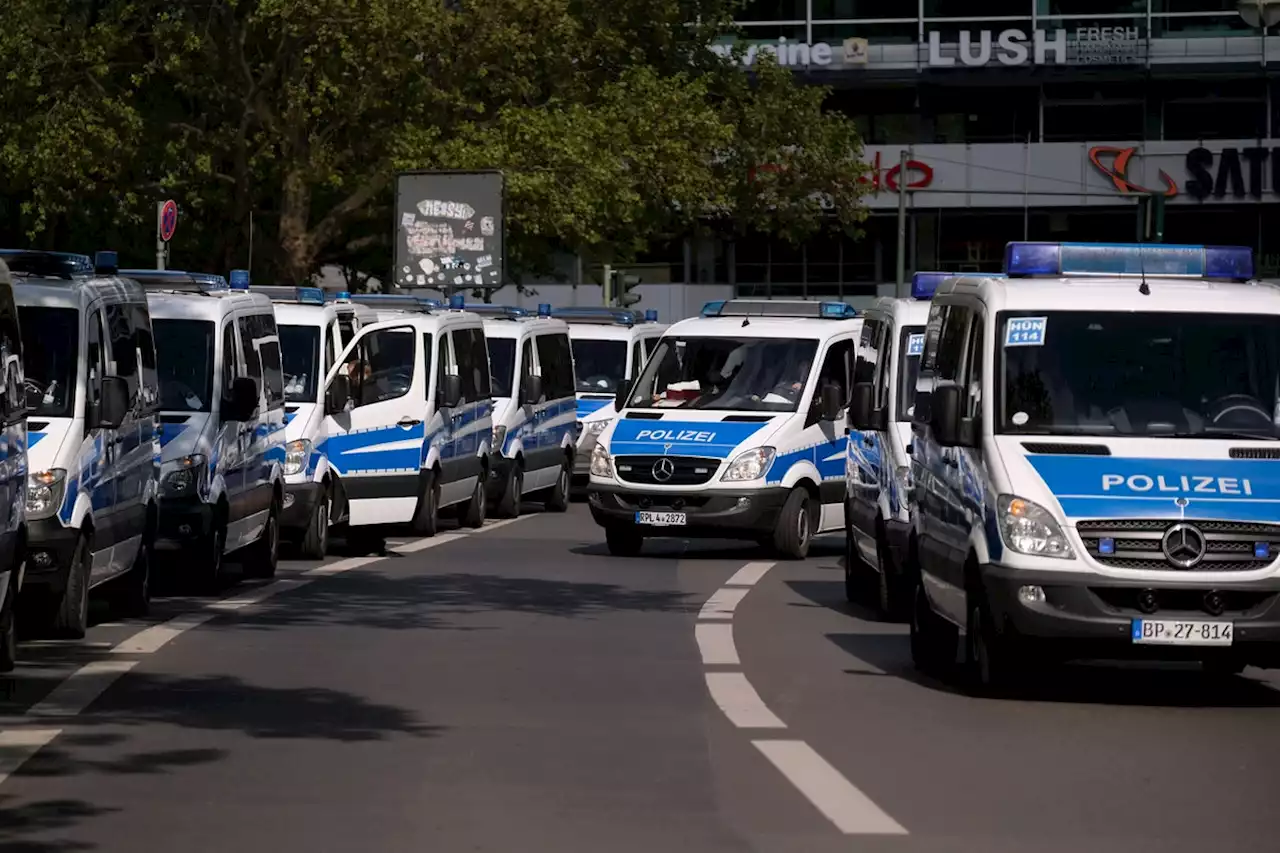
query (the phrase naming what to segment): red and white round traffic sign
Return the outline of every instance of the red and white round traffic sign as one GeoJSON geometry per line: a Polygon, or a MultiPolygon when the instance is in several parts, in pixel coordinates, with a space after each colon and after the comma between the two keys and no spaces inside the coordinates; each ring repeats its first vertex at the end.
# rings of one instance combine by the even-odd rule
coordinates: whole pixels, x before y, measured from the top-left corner
{"type": "Polygon", "coordinates": [[[178,219],[178,209],[175,201],[171,200],[166,200],[162,207],[160,217],[160,231],[159,235],[161,240],[166,243],[172,240],[175,233],[178,219]]]}

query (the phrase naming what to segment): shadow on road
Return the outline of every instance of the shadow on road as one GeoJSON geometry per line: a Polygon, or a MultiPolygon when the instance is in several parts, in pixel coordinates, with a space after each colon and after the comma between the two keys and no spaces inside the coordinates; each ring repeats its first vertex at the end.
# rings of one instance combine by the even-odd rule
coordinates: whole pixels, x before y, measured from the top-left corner
{"type": "Polygon", "coordinates": [[[843,579],[836,581],[811,581],[805,580],[787,581],[786,585],[793,591],[813,603],[870,623],[893,624],[898,621],[882,615],[871,603],[873,592],[863,591],[863,601],[849,603],[846,597],[843,579]]]}
{"type": "Polygon", "coordinates": [[[70,828],[83,821],[112,811],[77,799],[56,799],[36,801],[19,805],[16,797],[0,795],[0,849],[8,853],[70,853],[92,849],[95,845],[86,842],[52,838],[35,838],[70,828]]]}

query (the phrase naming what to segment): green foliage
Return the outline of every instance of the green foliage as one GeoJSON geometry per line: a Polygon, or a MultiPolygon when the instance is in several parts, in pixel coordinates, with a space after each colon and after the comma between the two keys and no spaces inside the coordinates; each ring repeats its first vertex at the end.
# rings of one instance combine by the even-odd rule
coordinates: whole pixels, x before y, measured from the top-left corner
{"type": "Polygon", "coordinates": [[[456,12],[436,0],[8,0],[0,8],[0,194],[22,204],[0,209],[0,228],[86,251],[108,238],[128,237],[122,253],[136,260],[150,252],[154,202],[171,195],[184,207],[174,263],[221,270],[247,263],[251,212],[256,278],[265,264],[281,280],[302,281],[327,262],[380,276],[389,268],[392,189],[398,169],[498,168],[506,172],[509,267],[516,273],[546,270],[553,253],[568,249],[602,261],[628,260],[656,241],[700,227],[726,231],[764,230],[802,241],[828,224],[853,230],[864,214],[859,203],[860,143],[850,121],[821,112],[823,89],[798,85],[787,71],[760,61],[751,76],[707,48],[731,23],[734,0],[468,0],[456,12]]]}

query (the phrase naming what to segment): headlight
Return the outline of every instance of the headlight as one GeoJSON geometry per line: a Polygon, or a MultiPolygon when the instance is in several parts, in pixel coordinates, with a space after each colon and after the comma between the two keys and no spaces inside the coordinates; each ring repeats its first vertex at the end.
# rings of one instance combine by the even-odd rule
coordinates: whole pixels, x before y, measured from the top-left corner
{"type": "Polygon", "coordinates": [[[610,455],[602,444],[596,444],[593,449],[591,458],[590,469],[591,476],[605,477],[613,477],[610,455]]]}
{"type": "Polygon", "coordinates": [[[722,477],[722,481],[746,481],[758,479],[764,476],[775,457],[775,449],[771,447],[760,447],[741,453],[730,464],[722,477]]]}
{"type": "Polygon", "coordinates": [[[610,422],[609,420],[597,420],[584,423],[584,431],[590,435],[597,435],[602,432],[603,432],[610,422]]]}
{"type": "Polygon", "coordinates": [[[29,474],[26,502],[26,514],[32,520],[52,515],[62,505],[67,471],[63,469],[52,469],[47,471],[36,472],[29,474]]]}
{"type": "Polygon", "coordinates": [[[206,458],[200,454],[194,454],[174,461],[172,465],[176,469],[169,472],[164,479],[163,488],[164,493],[171,496],[180,496],[193,493],[203,481],[206,471],[206,458]]]}
{"type": "Polygon", "coordinates": [[[997,500],[997,509],[999,513],[999,529],[1004,542],[1013,551],[1028,555],[1058,558],[1072,558],[1074,554],[1061,527],[1048,510],[1032,502],[1013,495],[1000,495],[997,500]]]}
{"type": "Polygon", "coordinates": [[[307,466],[312,450],[312,441],[304,439],[287,442],[285,449],[286,455],[283,474],[292,475],[302,472],[307,466]]]}
{"type": "Polygon", "coordinates": [[[492,428],[491,439],[491,448],[496,452],[501,452],[504,445],[507,432],[507,427],[503,425],[499,425],[492,428]]]}

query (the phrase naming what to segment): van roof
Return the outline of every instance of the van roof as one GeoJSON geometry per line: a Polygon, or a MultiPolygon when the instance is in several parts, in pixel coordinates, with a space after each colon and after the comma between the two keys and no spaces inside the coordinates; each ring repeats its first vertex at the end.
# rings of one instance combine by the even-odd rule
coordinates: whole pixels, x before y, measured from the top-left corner
{"type": "Polygon", "coordinates": [[[153,319],[201,319],[215,321],[228,314],[238,310],[255,309],[265,312],[272,312],[273,307],[269,298],[263,294],[242,290],[214,290],[203,292],[178,292],[163,290],[148,290],[147,299],[153,319]]]}
{"type": "Polygon", "coordinates": [[[560,320],[534,316],[509,319],[501,317],[485,316],[483,320],[486,337],[517,339],[527,334],[551,332],[570,333],[570,325],[560,320]]]}
{"type": "Polygon", "coordinates": [[[791,317],[735,317],[696,317],[680,321],[667,328],[666,335],[677,337],[787,338],[824,339],[839,334],[860,329],[862,324],[861,317],[837,320],[791,317]]]}
{"type": "Polygon", "coordinates": [[[958,296],[976,297],[992,311],[1015,310],[1072,311],[1179,312],[1280,315],[1280,288],[1262,282],[1242,282],[1149,276],[1145,278],[1104,276],[1003,279],[977,276],[958,276],[939,285],[935,300],[951,300],[958,296]],[[1140,290],[1144,280],[1149,294],[1140,290]]]}
{"type": "Polygon", "coordinates": [[[39,307],[58,307],[82,310],[97,302],[105,302],[109,304],[142,303],[146,299],[144,289],[133,280],[114,276],[100,276],[66,279],[26,276],[15,276],[13,284],[14,301],[18,306],[39,307]]]}

